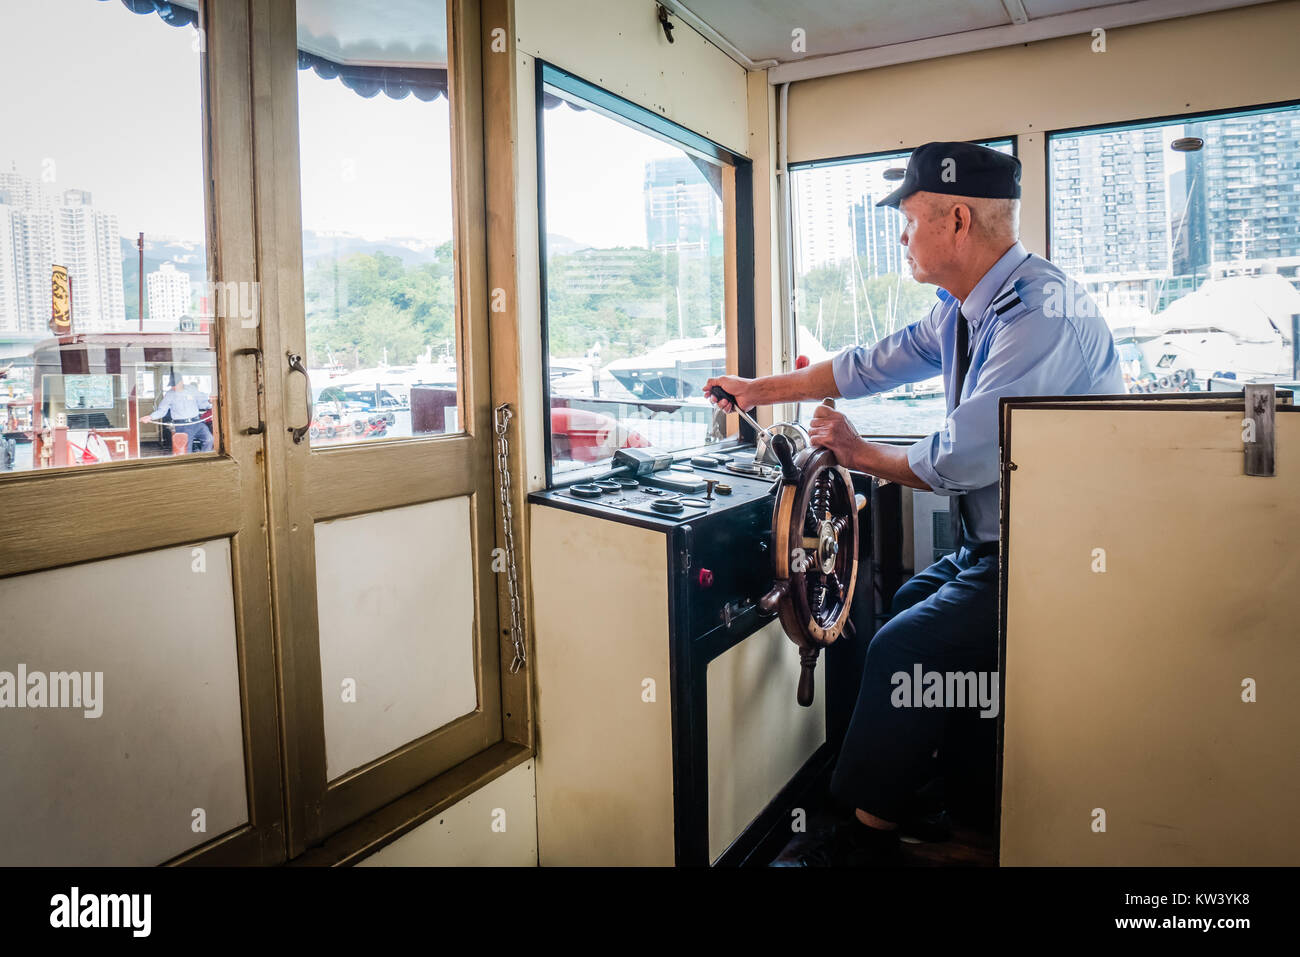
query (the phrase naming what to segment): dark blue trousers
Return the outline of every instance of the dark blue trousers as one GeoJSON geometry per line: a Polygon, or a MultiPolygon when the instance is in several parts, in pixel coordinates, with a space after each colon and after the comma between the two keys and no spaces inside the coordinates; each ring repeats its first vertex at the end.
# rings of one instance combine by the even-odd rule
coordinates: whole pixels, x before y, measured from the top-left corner
{"type": "Polygon", "coordinates": [[[187,424],[179,424],[174,427],[176,431],[186,434],[190,437],[190,447],[193,452],[196,440],[199,446],[197,451],[204,452],[210,452],[214,449],[213,437],[209,427],[205,422],[198,422],[187,424]]]}
{"type": "MultiPolygon", "coordinates": [[[[917,790],[927,783],[934,769],[933,753],[940,748],[954,718],[980,722],[980,740],[996,742],[996,718],[978,718],[980,707],[897,707],[898,672],[913,676],[917,665],[925,672],[995,672],[997,667],[997,553],[980,556],[963,547],[917,574],[899,589],[892,603],[890,620],[876,633],[869,646],[857,701],[831,782],[832,795],[847,805],[896,823],[905,814],[917,790]]],[[[987,761],[995,761],[995,752],[988,752],[987,761]]]]}

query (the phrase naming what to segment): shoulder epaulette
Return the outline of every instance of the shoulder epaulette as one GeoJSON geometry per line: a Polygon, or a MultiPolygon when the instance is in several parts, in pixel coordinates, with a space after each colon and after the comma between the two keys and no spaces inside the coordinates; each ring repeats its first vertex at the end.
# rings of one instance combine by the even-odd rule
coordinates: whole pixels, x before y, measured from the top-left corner
{"type": "Polygon", "coordinates": [[[992,307],[996,315],[1000,316],[1016,306],[1022,301],[1018,292],[1014,286],[1013,286],[993,300],[992,307]]]}

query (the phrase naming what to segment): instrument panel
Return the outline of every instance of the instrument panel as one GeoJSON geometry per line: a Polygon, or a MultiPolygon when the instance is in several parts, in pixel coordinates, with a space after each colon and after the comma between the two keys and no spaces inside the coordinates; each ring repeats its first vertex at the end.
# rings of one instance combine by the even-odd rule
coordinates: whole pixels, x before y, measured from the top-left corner
{"type": "Polygon", "coordinates": [[[647,475],[632,477],[616,475],[575,482],[532,495],[530,499],[554,506],[659,527],[672,526],[729,510],[768,495],[779,474],[779,469],[755,463],[755,447],[741,445],[718,450],[696,450],[675,455],[671,467],[647,475]]]}
{"type": "MultiPolygon", "coordinates": [[[[756,462],[755,445],[736,444],[716,447],[709,446],[672,454],[670,466],[635,477],[611,474],[571,482],[530,496],[530,502],[660,531],[669,537],[673,578],[680,583],[678,624],[694,640],[720,627],[729,632],[752,630],[771,616],[758,614],[757,601],[772,585],[773,571],[771,551],[772,517],[781,469],[756,462]]],[[[870,490],[869,478],[856,476],[861,491],[870,490]]]]}

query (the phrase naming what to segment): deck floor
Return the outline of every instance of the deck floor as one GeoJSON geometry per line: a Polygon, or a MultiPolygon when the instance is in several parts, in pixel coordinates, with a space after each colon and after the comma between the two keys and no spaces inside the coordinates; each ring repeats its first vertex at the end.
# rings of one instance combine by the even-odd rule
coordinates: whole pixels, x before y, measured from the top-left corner
{"type": "MultiPolygon", "coordinates": [[[[958,821],[954,821],[952,838],[947,842],[925,843],[913,843],[906,838],[902,843],[902,864],[906,867],[996,867],[996,849],[993,835],[958,821]]],[[[809,850],[828,835],[836,821],[842,819],[837,815],[823,810],[810,815],[808,833],[794,836],[773,860],[790,860],[809,850]]]]}
{"type": "MultiPolygon", "coordinates": [[[[952,823],[952,836],[948,841],[924,843],[908,838],[902,839],[902,866],[907,867],[995,867],[997,863],[997,848],[991,808],[968,807],[956,794],[951,801],[943,798],[943,779],[936,779],[918,794],[918,807],[932,813],[947,805],[952,823]]],[[[808,810],[807,833],[793,835],[772,833],[755,851],[745,866],[765,866],[776,860],[792,860],[827,838],[837,822],[846,820],[849,812],[837,806],[829,795],[828,773],[819,776],[806,800],[808,810]]]]}

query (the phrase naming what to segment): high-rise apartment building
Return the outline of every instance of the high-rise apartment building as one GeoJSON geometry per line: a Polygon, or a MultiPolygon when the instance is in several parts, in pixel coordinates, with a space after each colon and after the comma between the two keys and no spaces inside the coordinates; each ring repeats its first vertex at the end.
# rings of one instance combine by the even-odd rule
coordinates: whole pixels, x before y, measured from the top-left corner
{"type": "Polygon", "coordinates": [[[148,274],[147,281],[150,323],[174,323],[183,316],[190,314],[191,300],[191,288],[189,275],[178,270],[172,262],[165,262],[158,270],[148,274]]]}
{"type": "Polygon", "coordinates": [[[1300,109],[1285,109],[1174,124],[1054,136],[1051,142],[1051,259],[1083,280],[1091,291],[1157,312],[1210,279],[1238,273],[1277,272],[1300,287],[1300,109]],[[1179,153],[1169,148],[1173,138],[1202,139],[1201,148],[1179,153]]]}
{"type": "Polygon", "coordinates": [[[721,206],[713,187],[703,179],[700,168],[686,156],[650,160],[646,163],[644,191],[648,249],[659,251],[687,252],[700,255],[721,254],[721,206]]]}
{"type": "Polygon", "coordinates": [[[864,241],[857,247],[861,253],[869,236],[875,236],[877,223],[886,219],[871,200],[870,212],[859,211],[870,188],[872,169],[870,163],[846,163],[797,171],[792,178],[794,194],[793,227],[797,235],[800,260],[796,267],[802,272],[847,262],[853,254],[859,230],[864,241]]]}
{"type": "Polygon", "coordinates": [[[0,333],[36,334],[46,330],[51,308],[50,287],[52,266],[56,263],[67,266],[72,282],[74,330],[82,332],[104,331],[121,326],[125,318],[120,231],[116,215],[95,209],[89,191],[71,189],[55,193],[13,170],[0,174],[0,266],[0,333]]]}
{"type": "Polygon", "coordinates": [[[1166,274],[1170,260],[1170,207],[1164,149],[1164,132],[1158,127],[1120,129],[1051,140],[1051,259],[1066,270],[1086,274],[1113,274],[1120,263],[1125,274],[1166,274]]]}
{"type": "Polygon", "coordinates": [[[13,212],[6,192],[0,188],[0,317],[19,315],[19,277],[14,247],[13,224],[13,212]]]}
{"type": "Polygon", "coordinates": [[[1300,257],[1300,115],[1300,108],[1238,116],[1187,124],[1184,134],[1204,139],[1203,149],[1187,154],[1188,214],[1186,251],[1174,264],[1180,274],[1205,269],[1212,263],[1300,257]]]}

